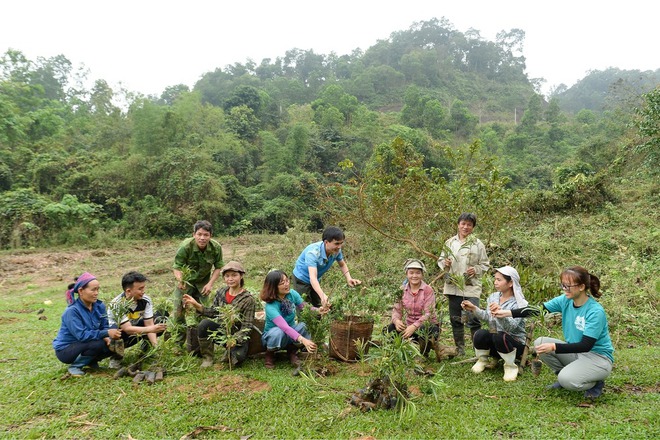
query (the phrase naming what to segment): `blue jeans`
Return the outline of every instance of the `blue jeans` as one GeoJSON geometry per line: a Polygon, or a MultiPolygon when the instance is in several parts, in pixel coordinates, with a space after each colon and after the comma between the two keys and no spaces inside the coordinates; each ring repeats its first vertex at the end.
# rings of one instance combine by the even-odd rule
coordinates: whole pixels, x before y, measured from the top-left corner
{"type": "MultiPolygon", "coordinates": [[[[262,345],[268,350],[274,351],[282,349],[296,342],[291,339],[285,332],[278,327],[274,326],[262,335],[262,345]]],[[[308,339],[310,338],[310,334],[304,322],[301,322],[292,327],[304,337],[308,339]]]]}

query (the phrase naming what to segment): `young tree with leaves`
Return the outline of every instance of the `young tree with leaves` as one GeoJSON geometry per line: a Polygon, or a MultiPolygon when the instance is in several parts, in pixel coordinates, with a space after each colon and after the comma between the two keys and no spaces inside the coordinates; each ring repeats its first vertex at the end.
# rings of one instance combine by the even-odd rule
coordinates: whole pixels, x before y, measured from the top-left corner
{"type": "Polygon", "coordinates": [[[244,280],[245,270],[242,264],[236,261],[230,261],[220,269],[226,286],[218,289],[211,307],[205,307],[189,294],[183,294],[183,303],[192,307],[201,315],[205,317],[200,323],[197,328],[200,350],[203,357],[202,368],[212,367],[214,360],[214,344],[218,343],[225,346],[227,353],[227,360],[231,368],[243,362],[247,357],[249,345],[248,340],[253,326],[256,304],[254,297],[244,286],[244,280]]]}

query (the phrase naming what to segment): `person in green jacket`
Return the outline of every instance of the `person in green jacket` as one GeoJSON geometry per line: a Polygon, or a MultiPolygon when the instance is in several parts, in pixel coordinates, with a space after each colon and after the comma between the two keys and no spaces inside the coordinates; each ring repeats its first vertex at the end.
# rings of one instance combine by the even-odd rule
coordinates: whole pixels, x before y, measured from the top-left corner
{"type": "MultiPolygon", "coordinates": [[[[174,260],[173,271],[177,283],[174,293],[174,319],[176,323],[185,324],[185,311],[182,296],[186,293],[201,304],[208,305],[210,294],[213,290],[213,286],[219,277],[223,266],[223,259],[222,248],[219,242],[212,239],[213,228],[211,223],[205,220],[195,222],[193,229],[193,236],[184,240],[179,247],[174,260]]],[[[185,340],[185,334],[180,333],[177,340],[182,344],[185,340]]]]}

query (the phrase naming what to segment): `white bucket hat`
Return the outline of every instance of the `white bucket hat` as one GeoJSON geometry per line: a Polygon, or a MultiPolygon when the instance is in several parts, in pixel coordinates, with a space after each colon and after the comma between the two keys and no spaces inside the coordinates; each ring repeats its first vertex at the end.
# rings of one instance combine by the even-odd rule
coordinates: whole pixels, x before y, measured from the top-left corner
{"type": "Polygon", "coordinates": [[[413,268],[420,269],[424,272],[426,272],[426,269],[424,264],[421,260],[415,259],[410,258],[405,261],[404,266],[404,272],[408,270],[413,268]]]}

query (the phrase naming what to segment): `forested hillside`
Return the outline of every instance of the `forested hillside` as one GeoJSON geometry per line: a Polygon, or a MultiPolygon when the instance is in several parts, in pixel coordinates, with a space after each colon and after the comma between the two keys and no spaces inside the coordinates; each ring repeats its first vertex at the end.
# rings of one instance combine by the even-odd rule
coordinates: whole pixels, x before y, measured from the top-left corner
{"type": "Polygon", "coordinates": [[[549,102],[537,93],[539,83],[525,74],[524,32],[516,29],[498,34],[496,42],[484,40],[476,30],[461,34],[448,21],[436,19],[415,24],[364,50],[344,55],[316,53],[312,50],[290,49],[280,58],[232,64],[204,74],[191,90],[182,84],[169,87],[159,96],[146,96],[112,88],[102,79],[86,90],[84,73],[76,71],[65,55],[29,60],[17,49],[3,54],[0,68],[0,248],[72,243],[91,237],[168,237],[186,234],[197,218],[209,218],[224,235],[251,232],[282,232],[293,225],[316,231],[330,215],[322,189],[350,186],[368,176],[369,170],[394,171],[383,164],[383,157],[396,157],[398,151],[437,186],[454,184],[456,198],[466,202],[453,210],[480,208],[477,201],[496,190],[525,203],[524,208],[537,212],[595,208],[613,200],[607,177],[614,163],[657,164],[657,145],[643,143],[657,137],[657,91],[644,97],[657,84],[657,72],[635,72],[635,84],[625,72],[607,72],[616,87],[604,80],[597,90],[609,106],[586,105],[570,90],[557,90],[549,102]],[[476,182],[483,191],[463,200],[461,191],[476,182]],[[645,132],[641,128],[645,117],[651,121],[645,132]]]}

